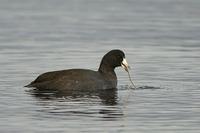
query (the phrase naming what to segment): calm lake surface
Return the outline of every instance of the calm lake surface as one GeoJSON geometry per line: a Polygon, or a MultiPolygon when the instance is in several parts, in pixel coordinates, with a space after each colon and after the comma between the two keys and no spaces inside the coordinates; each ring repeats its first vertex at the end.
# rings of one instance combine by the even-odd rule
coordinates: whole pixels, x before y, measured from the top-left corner
{"type": "Polygon", "coordinates": [[[101,133],[105,132],[114,133],[175,133],[200,133],[200,0],[82,0],[19,0],[15,1],[7,0],[0,0],[0,101],[0,132],[3,133],[47,133],[70,132],[101,133]],[[127,60],[132,68],[131,74],[137,87],[135,90],[130,90],[130,83],[127,73],[121,68],[117,68],[116,71],[118,78],[118,90],[110,92],[64,95],[55,95],[51,93],[39,94],[32,93],[29,88],[22,87],[35,79],[40,74],[48,71],[75,68],[85,68],[97,70],[101,59],[104,54],[112,49],[122,49],[126,54],[127,60]]]}

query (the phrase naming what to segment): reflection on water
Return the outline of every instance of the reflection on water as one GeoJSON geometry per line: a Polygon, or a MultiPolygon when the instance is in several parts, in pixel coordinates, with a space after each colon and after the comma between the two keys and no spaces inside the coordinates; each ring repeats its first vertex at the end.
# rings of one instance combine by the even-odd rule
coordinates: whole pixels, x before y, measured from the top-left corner
{"type": "Polygon", "coordinates": [[[165,89],[160,87],[147,86],[141,86],[135,89],[149,89],[154,90],[161,89],[165,89]]]}
{"type": "Polygon", "coordinates": [[[136,86],[135,87],[131,85],[121,85],[119,86],[120,90],[129,90],[130,89],[130,90],[145,90],[145,89],[150,89],[150,90],[157,90],[157,89],[167,89],[168,88],[156,87],[156,86],[148,86],[147,84],[146,86],[136,86]],[[135,88],[136,87],[136,88],[135,88]]]}
{"type": "Polygon", "coordinates": [[[32,90],[28,91],[29,93],[37,98],[41,99],[42,100],[46,100],[51,99],[49,100],[58,99],[71,99],[69,100],[77,99],[81,100],[81,98],[94,99],[99,98],[101,100],[102,104],[109,105],[116,105],[117,103],[117,89],[108,89],[110,90],[105,90],[89,91],[65,91],[61,92],[53,91],[46,91],[32,90]]]}
{"type": "MultiPolygon", "coordinates": [[[[44,110],[38,110],[41,112],[47,112],[56,115],[60,116],[65,115],[92,116],[96,114],[97,113],[99,113],[101,118],[122,118],[123,114],[123,110],[127,105],[129,101],[128,101],[131,95],[133,96],[134,91],[132,87],[130,86],[124,85],[119,87],[121,91],[125,90],[127,94],[125,95],[126,97],[120,101],[118,95],[118,89],[116,88],[114,89],[90,91],[62,91],[64,92],[58,91],[43,91],[35,89],[31,89],[26,91],[27,93],[37,99],[37,101],[41,106],[46,107],[49,109],[44,108],[44,110]],[[89,111],[88,109],[75,109],[78,108],[84,108],[88,106],[95,106],[98,104],[102,104],[101,105],[106,107],[104,108],[96,108],[89,111]],[[49,108],[50,106],[52,107],[53,105],[53,108],[49,108]],[[76,105],[77,107],[74,106],[76,105]]],[[[141,86],[136,88],[135,89],[135,90],[148,89],[154,90],[155,89],[162,89],[158,87],[146,86],[141,86]]]]}
{"type": "Polygon", "coordinates": [[[99,117],[106,118],[118,118],[122,116],[123,114],[121,108],[116,106],[118,103],[117,89],[102,90],[92,91],[91,92],[87,91],[66,91],[62,92],[50,91],[44,91],[33,89],[34,90],[29,90],[26,92],[36,98],[39,104],[44,107],[48,107],[48,109],[40,110],[38,111],[43,112],[47,112],[52,114],[61,116],[64,115],[91,116],[96,114],[97,113],[101,114],[100,115],[99,117]],[[100,109],[102,108],[96,108],[89,111],[86,106],[96,106],[96,104],[100,104],[99,103],[107,108],[100,109]],[[49,109],[50,106],[53,106],[53,108],[49,109]],[[82,110],[81,108],[87,108],[82,110]],[[51,104],[54,103],[53,105],[51,104]],[[75,109],[78,108],[80,109],[75,109]]]}

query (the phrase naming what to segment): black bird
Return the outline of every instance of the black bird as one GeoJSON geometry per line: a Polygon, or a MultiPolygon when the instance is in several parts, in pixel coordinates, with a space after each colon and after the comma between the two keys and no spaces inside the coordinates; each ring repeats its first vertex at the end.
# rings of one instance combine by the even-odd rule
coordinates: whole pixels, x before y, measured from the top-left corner
{"type": "Polygon", "coordinates": [[[49,72],[42,74],[39,76],[32,82],[24,87],[34,87],[38,89],[36,90],[50,90],[63,91],[84,90],[98,90],[113,89],[117,87],[117,78],[116,74],[114,70],[117,67],[122,66],[127,72],[129,67],[127,61],[126,61],[124,52],[120,50],[112,50],[105,54],[101,61],[98,71],[95,71],[87,69],[72,69],[56,71],[49,72]]]}

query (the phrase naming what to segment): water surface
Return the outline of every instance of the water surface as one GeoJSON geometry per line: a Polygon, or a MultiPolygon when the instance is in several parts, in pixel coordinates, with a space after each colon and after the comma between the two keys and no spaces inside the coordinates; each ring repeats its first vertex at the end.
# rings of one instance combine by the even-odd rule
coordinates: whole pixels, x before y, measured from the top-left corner
{"type": "Polygon", "coordinates": [[[4,133],[18,132],[22,133],[33,132],[101,132],[124,132],[135,132],[139,133],[150,132],[154,133],[159,132],[169,133],[173,132],[190,133],[198,133],[200,129],[199,125],[200,121],[200,40],[200,0],[131,0],[98,0],[94,1],[88,0],[60,0],[56,1],[52,0],[25,0],[11,1],[0,0],[0,99],[0,131],[4,133]],[[28,88],[23,87],[43,72],[73,68],[85,68],[97,70],[101,59],[104,54],[110,50],[117,48],[122,49],[126,54],[127,60],[132,68],[131,73],[135,83],[138,88],[133,91],[129,89],[130,84],[127,73],[120,68],[115,69],[118,76],[118,90],[83,94],[77,93],[70,95],[58,95],[51,93],[37,94],[30,92],[28,88]]]}

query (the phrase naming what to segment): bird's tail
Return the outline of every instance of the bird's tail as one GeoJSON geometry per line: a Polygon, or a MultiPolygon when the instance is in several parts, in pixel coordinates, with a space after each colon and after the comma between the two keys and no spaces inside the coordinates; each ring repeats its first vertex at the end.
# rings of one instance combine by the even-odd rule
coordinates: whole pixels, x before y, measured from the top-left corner
{"type": "Polygon", "coordinates": [[[33,82],[32,82],[30,84],[23,86],[25,87],[29,87],[27,88],[33,87],[33,83],[32,85],[33,82]]]}

